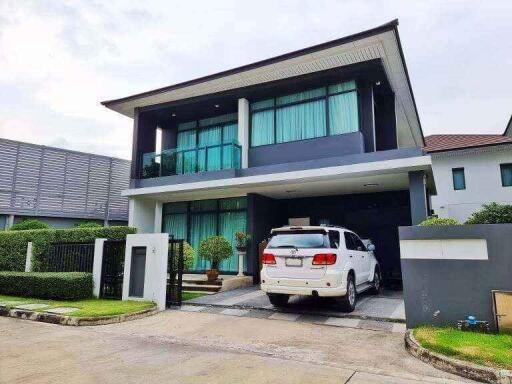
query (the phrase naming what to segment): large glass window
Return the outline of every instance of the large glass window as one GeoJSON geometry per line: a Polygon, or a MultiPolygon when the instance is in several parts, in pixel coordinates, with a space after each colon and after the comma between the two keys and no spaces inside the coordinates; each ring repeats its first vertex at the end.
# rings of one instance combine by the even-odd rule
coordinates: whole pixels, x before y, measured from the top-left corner
{"type": "Polygon", "coordinates": [[[239,168],[238,164],[233,164],[239,162],[238,147],[231,145],[237,141],[238,134],[237,113],[199,120],[178,124],[177,147],[177,173],[182,174],[233,168],[239,168]]]}
{"type": "Polygon", "coordinates": [[[359,130],[358,100],[355,80],[337,84],[251,103],[251,146],[256,146],[295,141],[319,137],[355,132],[359,130]]]}
{"type": "Polygon", "coordinates": [[[164,204],[163,217],[163,231],[168,233],[178,239],[185,239],[196,251],[196,256],[193,264],[192,271],[203,271],[209,269],[209,263],[199,257],[198,251],[200,243],[203,239],[213,235],[218,235],[223,236],[230,241],[233,247],[233,253],[232,257],[224,261],[219,265],[219,269],[224,272],[236,272],[238,269],[238,256],[235,249],[235,233],[239,231],[246,232],[246,197],[215,200],[202,200],[198,201],[164,204]]]}
{"type": "Polygon", "coordinates": [[[508,164],[501,164],[500,166],[502,185],[504,187],[508,187],[512,186],[512,163],[508,164]]]}

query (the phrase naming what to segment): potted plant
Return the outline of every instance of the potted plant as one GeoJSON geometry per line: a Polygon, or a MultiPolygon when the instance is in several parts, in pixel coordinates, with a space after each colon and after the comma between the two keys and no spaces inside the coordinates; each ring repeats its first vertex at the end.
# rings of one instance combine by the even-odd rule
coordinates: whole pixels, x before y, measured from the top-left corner
{"type": "Polygon", "coordinates": [[[239,231],[235,233],[236,247],[237,251],[242,252],[246,252],[247,246],[250,240],[250,235],[244,232],[239,231]]]}
{"type": "Polygon", "coordinates": [[[244,276],[243,269],[244,271],[244,257],[246,253],[248,243],[249,243],[250,239],[250,235],[244,232],[239,231],[235,233],[236,248],[238,253],[238,275],[236,276],[244,276]]]}
{"type": "Polygon", "coordinates": [[[199,248],[199,253],[200,257],[211,262],[211,269],[206,272],[209,283],[217,280],[219,274],[218,267],[220,262],[231,257],[233,252],[233,249],[229,241],[225,238],[221,236],[211,236],[201,241],[199,248]]]}

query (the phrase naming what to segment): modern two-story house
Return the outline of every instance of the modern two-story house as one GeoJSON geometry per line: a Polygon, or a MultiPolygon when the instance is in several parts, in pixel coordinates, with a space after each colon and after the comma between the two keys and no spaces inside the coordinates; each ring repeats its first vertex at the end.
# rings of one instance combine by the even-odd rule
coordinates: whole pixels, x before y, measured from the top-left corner
{"type": "MultiPolygon", "coordinates": [[[[428,193],[435,191],[430,157],[423,153],[424,139],[397,27],[397,20],[378,27],[336,40],[197,79],[103,103],[107,107],[133,119],[133,147],[130,188],[122,193],[129,198],[129,224],[138,227],[140,232],[167,232],[177,238],[185,239],[196,249],[202,239],[215,234],[222,235],[234,242],[235,231],[246,231],[253,236],[243,269],[257,281],[259,277],[258,244],[268,236],[271,228],[289,224],[328,224],[344,226],[373,241],[385,278],[401,278],[397,226],[419,223],[428,215],[428,193]]],[[[228,273],[238,271],[237,255],[221,264],[221,272],[228,273]]],[[[197,256],[192,269],[198,273],[209,266],[197,256]]]]}

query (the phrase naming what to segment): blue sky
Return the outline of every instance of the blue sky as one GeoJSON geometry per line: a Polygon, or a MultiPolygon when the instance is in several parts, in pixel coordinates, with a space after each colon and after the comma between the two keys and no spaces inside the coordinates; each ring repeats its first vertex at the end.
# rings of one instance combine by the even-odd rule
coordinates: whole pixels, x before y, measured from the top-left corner
{"type": "Polygon", "coordinates": [[[1,0],[0,5],[0,137],[126,158],[130,157],[132,121],[99,105],[102,101],[172,84],[245,64],[368,29],[398,18],[400,34],[425,135],[436,133],[502,133],[512,112],[512,1],[280,1],[115,1],[19,1],[1,0]]]}

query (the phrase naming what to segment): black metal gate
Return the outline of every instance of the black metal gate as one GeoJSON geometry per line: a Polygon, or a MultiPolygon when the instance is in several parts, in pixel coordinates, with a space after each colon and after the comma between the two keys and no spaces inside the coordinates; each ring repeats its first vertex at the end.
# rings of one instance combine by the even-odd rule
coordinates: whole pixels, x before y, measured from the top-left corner
{"type": "Polygon", "coordinates": [[[94,242],[83,243],[81,242],[77,242],[73,243],[52,243],[47,249],[45,253],[44,261],[46,264],[42,269],[48,272],[87,272],[92,273],[94,256],[94,242]]]}
{"type": "Polygon", "coordinates": [[[125,240],[106,240],[104,243],[102,265],[100,289],[99,295],[101,298],[120,299],[122,298],[125,250],[126,242],[125,240]]]}
{"type": "Polygon", "coordinates": [[[182,279],[184,260],[183,251],[183,246],[184,240],[176,240],[171,237],[169,241],[167,276],[166,302],[167,306],[180,306],[182,302],[182,279]]]}

